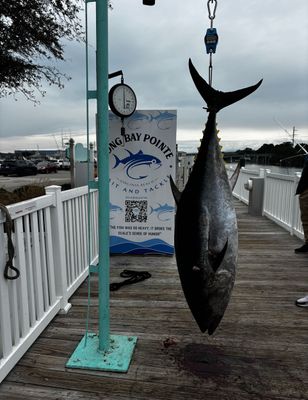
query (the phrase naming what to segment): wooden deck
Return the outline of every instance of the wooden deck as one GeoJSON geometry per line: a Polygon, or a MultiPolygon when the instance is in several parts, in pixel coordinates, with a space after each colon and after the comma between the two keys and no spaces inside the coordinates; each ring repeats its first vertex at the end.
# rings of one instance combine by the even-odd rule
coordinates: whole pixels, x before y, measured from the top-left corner
{"type": "MultiPolygon", "coordinates": [[[[68,315],[58,315],[3,382],[0,388],[0,399],[79,400],[83,399],[134,400],[144,399],[191,400],[237,400],[276,399],[291,400],[308,399],[308,310],[294,306],[294,300],[308,292],[308,255],[294,255],[294,250],[301,242],[267,219],[248,215],[246,206],[237,202],[240,246],[237,278],[231,301],[220,326],[212,338],[200,333],[185,303],[179,281],[174,257],[111,257],[111,281],[120,281],[119,274],[125,268],[150,271],[153,276],[149,280],[122,288],[117,292],[111,292],[111,333],[138,336],[138,341],[128,374],[109,373],[81,370],[66,370],[65,363],[84,334],[87,297],[87,283],[82,286],[71,299],[73,306],[68,315]]],[[[97,281],[93,277],[92,294],[92,329],[96,329],[97,303],[97,281]]]]}

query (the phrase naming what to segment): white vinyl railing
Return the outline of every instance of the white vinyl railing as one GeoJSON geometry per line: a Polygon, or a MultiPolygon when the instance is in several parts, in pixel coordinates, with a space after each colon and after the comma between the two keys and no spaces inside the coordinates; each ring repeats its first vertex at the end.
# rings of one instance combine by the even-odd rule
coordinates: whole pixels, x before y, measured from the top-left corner
{"type": "Polygon", "coordinates": [[[38,198],[8,206],[14,225],[13,241],[15,252],[13,264],[20,272],[19,278],[15,280],[6,280],[3,274],[7,258],[7,241],[4,229],[4,214],[0,212],[0,383],[59,311],[66,312],[71,308],[68,299],[88,275],[88,266],[98,262],[97,199],[98,191],[92,190],[90,194],[90,219],[91,241],[89,246],[88,237],[88,188],[84,187],[63,192],[59,186],[51,186],[46,188],[46,195],[38,198]]]}
{"type": "Polygon", "coordinates": [[[293,234],[303,239],[303,230],[300,215],[299,203],[298,198],[295,194],[297,185],[300,178],[300,174],[290,175],[284,175],[270,172],[266,169],[264,177],[264,192],[263,211],[263,215],[274,221],[281,226],[289,231],[293,236],[293,234]]]}
{"type": "MultiPolygon", "coordinates": [[[[263,204],[262,214],[275,222],[290,232],[291,235],[295,235],[302,239],[304,238],[300,214],[299,203],[298,198],[295,194],[297,185],[300,178],[300,173],[289,175],[274,173],[267,169],[260,169],[260,171],[250,170],[242,168],[239,175],[237,183],[233,191],[234,196],[246,204],[249,204],[249,191],[243,186],[247,183],[249,179],[259,177],[264,178],[264,187],[263,204]]],[[[232,174],[232,169],[228,169],[228,174],[232,174]]]]}
{"type": "MultiPolygon", "coordinates": [[[[241,168],[241,170],[236,184],[233,191],[233,195],[241,201],[245,203],[246,204],[248,204],[249,200],[249,194],[248,190],[246,190],[244,186],[248,181],[251,177],[252,178],[260,176],[259,172],[254,170],[249,170],[245,168],[241,168]]],[[[232,170],[230,170],[231,174],[232,170]]]]}

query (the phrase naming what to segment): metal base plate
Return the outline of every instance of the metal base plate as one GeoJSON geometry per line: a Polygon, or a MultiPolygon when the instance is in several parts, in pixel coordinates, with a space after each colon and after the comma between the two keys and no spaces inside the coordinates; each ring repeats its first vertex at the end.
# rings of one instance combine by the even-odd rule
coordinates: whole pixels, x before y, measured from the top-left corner
{"type": "Polygon", "coordinates": [[[108,350],[104,352],[99,351],[99,338],[97,334],[93,333],[88,333],[87,338],[84,336],[66,364],[66,368],[74,368],[98,370],[120,372],[127,372],[129,367],[135,346],[137,341],[137,337],[131,336],[110,335],[110,346],[108,350]]]}

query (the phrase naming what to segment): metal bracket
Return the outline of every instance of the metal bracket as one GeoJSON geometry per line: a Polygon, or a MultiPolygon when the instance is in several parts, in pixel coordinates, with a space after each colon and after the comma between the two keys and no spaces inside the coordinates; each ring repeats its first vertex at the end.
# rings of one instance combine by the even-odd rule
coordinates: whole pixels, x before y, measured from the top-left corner
{"type": "Polygon", "coordinates": [[[87,94],[87,98],[90,99],[97,99],[97,91],[95,90],[88,90],[87,94]]]}
{"type": "Polygon", "coordinates": [[[89,272],[92,273],[98,273],[99,264],[98,266],[98,264],[96,265],[90,265],[89,268],[89,272]]]}
{"type": "Polygon", "coordinates": [[[98,189],[98,182],[94,180],[88,182],[88,187],[91,189],[98,189]]]}
{"type": "Polygon", "coordinates": [[[104,352],[99,351],[98,347],[99,345],[99,338],[97,334],[93,333],[89,333],[88,335],[84,336],[72,355],[66,365],[67,368],[76,368],[120,372],[127,372],[129,367],[137,340],[137,337],[131,336],[110,335],[110,348],[104,352]]]}

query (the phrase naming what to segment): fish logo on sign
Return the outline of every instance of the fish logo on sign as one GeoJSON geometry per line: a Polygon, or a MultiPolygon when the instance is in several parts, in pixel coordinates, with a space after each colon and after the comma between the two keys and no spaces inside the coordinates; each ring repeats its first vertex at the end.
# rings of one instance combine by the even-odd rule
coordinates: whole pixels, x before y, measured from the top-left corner
{"type": "Polygon", "coordinates": [[[113,205],[110,201],[110,207],[109,205],[110,213],[110,219],[114,219],[115,215],[115,214],[120,213],[124,210],[119,206],[114,204],[113,205]]]}
{"type": "Polygon", "coordinates": [[[158,169],[162,165],[161,160],[154,156],[153,155],[145,154],[141,150],[135,154],[130,151],[126,149],[129,155],[123,159],[119,159],[115,154],[114,156],[116,162],[113,168],[114,169],[121,165],[125,168],[126,175],[130,178],[135,180],[139,180],[147,178],[150,173],[154,170],[158,169]]]}
{"type": "Polygon", "coordinates": [[[127,126],[131,129],[133,128],[135,129],[139,129],[141,125],[140,126],[140,122],[147,121],[149,121],[150,117],[147,115],[146,114],[135,111],[131,117],[129,118],[127,126]]]}
{"type": "Polygon", "coordinates": [[[174,119],[175,118],[175,114],[170,113],[167,111],[158,113],[160,114],[154,117],[151,114],[151,121],[155,120],[157,124],[158,129],[162,130],[166,130],[170,129],[170,127],[166,122],[166,121],[170,121],[174,119]]]}
{"type": "Polygon", "coordinates": [[[172,216],[166,215],[171,213],[173,214],[175,210],[175,207],[171,206],[166,203],[165,205],[162,205],[158,203],[159,207],[155,208],[150,207],[150,214],[154,214],[154,212],[157,216],[158,220],[163,221],[168,221],[172,218],[170,217],[172,216]]]}

